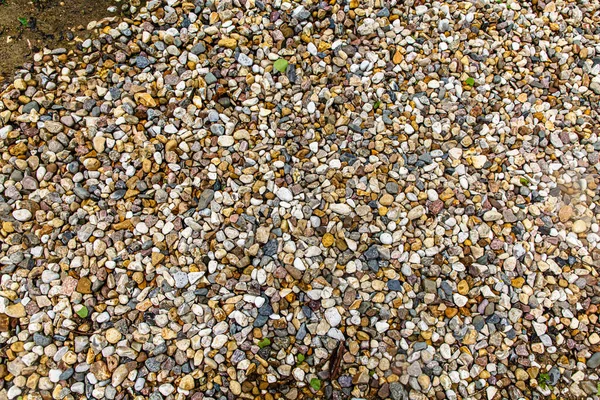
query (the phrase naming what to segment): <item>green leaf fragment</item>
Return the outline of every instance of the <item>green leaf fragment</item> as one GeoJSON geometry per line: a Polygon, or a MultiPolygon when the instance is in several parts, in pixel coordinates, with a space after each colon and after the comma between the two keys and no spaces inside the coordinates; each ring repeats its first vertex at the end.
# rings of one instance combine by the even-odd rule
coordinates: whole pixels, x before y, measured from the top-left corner
{"type": "Polygon", "coordinates": [[[274,68],[278,70],[280,72],[284,74],[288,66],[288,61],[284,59],[281,58],[281,59],[276,60],[274,64],[274,68]]]}
{"type": "Polygon", "coordinates": [[[377,110],[380,107],[381,103],[382,102],[378,100],[378,101],[375,102],[373,108],[375,109],[373,110],[377,110]]]}
{"type": "Polygon", "coordinates": [[[321,386],[321,381],[317,378],[312,378],[310,381],[310,385],[313,389],[317,391],[320,390],[321,386]]]}
{"type": "Polygon", "coordinates": [[[298,363],[302,363],[305,359],[305,358],[304,354],[300,353],[297,355],[297,359],[298,363]]]}
{"type": "Polygon", "coordinates": [[[86,306],[82,306],[76,313],[81,318],[86,318],[89,314],[89,312],[86,306]]]}
{"type": "Polygon", "coordinates": [[[474,78],[470,77],[465,80],[465,83],[470,86],[474,86],[475,82],[474,78]]]}
{"type": "Polygon", "coordinates": [[[520,183],[525,186],[528,186],[530,183],[529,179],[525,178],[526,177],[521,177],[520,179],[520,183]]]}
{"type": "Polygon", "coordinates": [[[550,377],[548,373],[540,373],[538,379],[539,386],[543,389],[548,389],[552,390],[552,386],[550,384],[549,386],[550,378],[550,377]]]}
{"type": "Polygon", "coordinates": [[[261,348],[263,348],[270,345],[271,343],[270,339],[269,338],[265,338],[258,342],[258,346],[261,348]]]}
{"type": "Polygon", "coordinates": [[[27,26],[28,22],[28,19],[24,17],[19,17],[18,20],[21,24],[23,26],[27,26]]]}

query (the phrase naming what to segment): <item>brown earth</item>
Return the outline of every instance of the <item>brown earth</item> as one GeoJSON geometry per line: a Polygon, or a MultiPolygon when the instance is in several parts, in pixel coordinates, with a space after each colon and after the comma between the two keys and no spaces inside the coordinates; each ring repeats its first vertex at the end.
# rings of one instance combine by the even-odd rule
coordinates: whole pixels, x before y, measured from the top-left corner
{"type": "Polygon", "coordinates": [[[106,9],[110,6],[115,4],[115,0],[0,0],[0,84],[20,66],[32,60],[32,54],[45,47],[52,49],[62,47],[68,48],[74,44],[75,37],[84,38],[88,36],[85,28],[90,21],[97,20],[113,15],[106,9]]]}

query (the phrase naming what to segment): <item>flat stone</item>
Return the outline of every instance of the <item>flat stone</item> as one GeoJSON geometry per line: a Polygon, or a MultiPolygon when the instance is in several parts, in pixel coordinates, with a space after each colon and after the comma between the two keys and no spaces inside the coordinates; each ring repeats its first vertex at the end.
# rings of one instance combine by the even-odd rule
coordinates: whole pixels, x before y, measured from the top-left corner
{"type": "Polygon", "coordinates": [[[425,215],[425,208],[420,205],[413,208],[408,211],[407,218],[410,220],[414,220],[418,219],[424,215],[425,215]]]}
{"type": "Polygon", "coordinates": [[[336,308],[330,308],[325,311],[325,318],[329,324],[330,326],[334,327],[338,326],[341,322],[342,318],[340,314],[336,308]]]}
{"type": "Polygon", "coordinates": [[[347,204],[339,203],[333,203],[335,204],[330,204],[329,208],[335,213],[339,214],[344,215],[350,214],[351,210],[351,209],[347,204]]]}
{"type": "Polygon", "coordinates": [[[24,222],[29,220],[32,218],[32,214],[29,210],[25,209],[18,209],[20,210],[16,210],[12,213],[13,219],[14,217],[17,221],[24,222]]]}
{"type": "Polygon", "coordinates": [[[198,204],[197,207],[199,210],[206,209],[210,204],[213,201],[215,192],[211,189],[205,189],[201,194],[198,200],[198,204]]]}
{"type": "Polygon", "coordinates": [[[478,156],[474,156],[471,158],[473,166],[474,167],[478,169],[482,169],[487,161],[487,157],[485,156],[480,155],[478,156]]]}
{"type": "Polygon", "coordinates": [[[483,216],[483,220],[487,222],[491,222],[501,220],[502,218],[502,214],[494,210],[490,210],[486,212],[485,212],[483,216]]]}
{"type": "Polygon", "coordinates": [[[233,137],[233,136],[228,135],[218,136],[218,142],[219,146],[225,147],[229,147],[234,145],[235,141],[233,137]]]}
{"type": "Polygon", "coordinates": [[[25,307],[20,303],[15,303],[17,304],[12,304],[7,306],[5,309],[4,313],[10,317],[15,318],[24,318],[26,315],[25,307]]]}
{"type": "Polygon", "coordinates": [[[283,201],[290,202],[292,201],[294,197],[292,193],[289,189],[285,187],[282,187],[277,190],[276,194],[279,199],[283,201]]]}
{"type": "Polygon", "coordinates": [[[595,369],[599,367],[600,367],[600,352],[597,352],[593,354],[586,362],[587,367],[591,369],[595,369]]]}
{"type": "Polygon", "coordinates": [[[582,220],[576,220],[573,224],[572,229],[574,233],[583,233],[587,231],[588,229],[587,224],[582,220]]]}

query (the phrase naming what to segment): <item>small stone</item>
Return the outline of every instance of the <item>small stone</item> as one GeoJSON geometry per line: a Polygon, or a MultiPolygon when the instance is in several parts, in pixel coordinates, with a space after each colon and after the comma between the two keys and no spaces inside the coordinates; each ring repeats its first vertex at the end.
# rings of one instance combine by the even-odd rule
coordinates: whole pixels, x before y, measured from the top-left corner
{"type": "Polygon", "coordinates": [[[255,238],[258,243],[266,243],[269,239],[271,229],[268,227],[262,227],[262,226],[257,229],[256,233],[255,238]]]}
{"type": "Polygon", "coordinates": [[[218,335],[216,335],[213,339],[211,347],[215,349],[219,349],[221,348],[227,343],[228,339],[226,335],[220,334],[218,335]]]}
{"type": "Polygon", "coordinates": [[[203,42],[200,42],[198,43],[192,47],[191,52],[196,55],[198,55],[203,54],[206,50],[206,48],[203,42]]]}
{"type": "Polygon", "coordinates": [[[135,229],[141,234],[147,234],[149,231],[149,229],[147,225],[143,222],[138,222],[140,223],[136,224],[135,229]]]}
{"type": "Polygon", "coordinates": [[[322,241],[323,246],[327,247],[331,247],[335,242],[335,239],[333,235],[329,233],[327,233],[323,236],[322,241]]]}
{"type": "Polygon", "coordinates": [[[473,166],[478,169],[482,169],[487,161],[487,157],[485,156],[479,155],[481,156],[474,156],[471,158],[473,166]]]}
{"type": "Polygon", "coordinates": [[[190,375],[186,375],[184,376],[183,376],[179,383],[179,388],[183,390],[189,391],[194,389],[195,387],[195,383],[194,378],[190,375]]]}
{"type": "Polygon", "coordinates": [[[239,53],[238,57],[237,59],[240,64],[244,66],[250,66],[253,64],[253,60],[249,57],[243,53],[239,53]]]}
{"type": "Polygon", "coordinates": [[[229,147],[234,145],[235,141],[233,137],[233,136],[228,135],[218,136],[218,142],[219,146],[225,147],[229,147]]]}
{"type": "Polygon", "coordinates": [[[107,341],[112,344],[114,344],[120,341],[122,337],[121,333],[116,329],[114,328],[109,328],[106,332],[105,336],[107,341]]]}
{"type": "Polygon", "coordinates": [[[44,126],[49,132],[53,134],[57,134],[62,131],[64,127],[61,123],[52,121],[46,121],[44,125],[44,126]]]}
{"type": "Polygon", "coordinates": [[[573,223],[572,230],[573,232],[578,234],[586,232],[588,229],[587,224],[582,220],[577,220],[573,223]]]}
{"type": "Polygon", "coordinates": [[[134,96],[135,100],[145,107],[155,107],[158,105],[157,104],[153,97],[148,93],[136,93],[134,96]]]}
{"type": "Polygon", "coordinates": [[[422,390],[426,390],[430,387],[431,383],[431,381],[428,375],[422,374],[417,378],[417,380],[422,390]]]}
{"type": "Polygon", "coordinates": [[[468,300],[468,298],[460,294],[455,293],[453,296],[454,303],[459,307],[463,307],[467,304],[468,300]]]}
{"type": "Polygon", "coordinates": [[[350,214],[351,210],[351,208],[346,204],[340,203],[336,203],[334,204],[330,204],[330,208],[334,213],[345,215],[350,214]]]}
{"type": "Polygon", "coordinates": [[[4,312],[10,317],[15,318],[23,318],[26,316],[26,312],[24,306],[20,303],[15,303],[17,304],[12,304],[7,306],[4,312]]]}
{"type": "Polygon", "coordinates": [[[386,193],[381,197],[379,202],[380,202],[381,205],[388,206],[392,205],[394,198],[392,195],[386,193]]]}
{"type": "Polygon", "coordinates": [[[330,326],[334,327],[338,326],[341,322],[342,318],[340,314],[336,308],[334,307],[335,308],[330,308],[325,311],[325,318],[329,324],[330,326]]]}
{"type": "Polygon", "coordinates": [[[393,243],[393,239],[392,235],[386,232],[385,232],[381,234],[380,239],[381,243],[385,245],[389,245],[393,243]]]}
{"type": "Polygon", "coordinates": [[[225,47],[231,49],[235,49],[233,48],[237,47],[237,42],[235,39],[231,38],[223,38],[218,41],[218,46],[225,47]]]}
{"type": "Polygon", "coordinates": [[[572,207],[567,205],[560,208],[558,215],[560,221],[564,223],[565,222],[569,221],[573,215],[574,212],[572,207]]]}
{"type": "Polygon", "coordinates": [[[390,395],[393,400],[408,400],[409,396],[408,392],[401,383],[398,382],[394,382],[390,384],[390,395]]]}
{"type": "Polygon", "coordinates": [[[83,277],[78,280],[77,285],[75,290],[79,293],[85,294],[89,294],[93,292],[92,291],[91,289],[92,285],[91,280],[87,277],[83,277]]]}
{"type": "Polygon", "coordinates": [[[370,18],[366,18],[362,20],[363,24],[359,26],[357,30],[358,34],[362,36],[368,36],[374,33],[379,27],[379,23],[374,20],[375,19],[370,18]]]}
{"type": "Polygon", "coordinates": [[[292,13],[292,17],[300,21],[306,20],[310,17],[310,13],[303,5],[299,5],[301,6],[296,7],[292,13]]]}
{"type": "Polygon", "coordinates": [[[415,220],[421,218],[424,214],[425,216],[425,209],[423,206],[419,205],[409,210],[407,217],[410,220],[415,220]]]}
{"type": "Polygon", "coordinates": [[[502,214],[494,210],[490,210],[486,212],[485,212],[483,216],[483,220],[487,222],[490,222],[497,221],[501,219],[502,219],[502,214]]]}
{"type": "Polygon", "coordinates": [[[593,369],[598,369],[596,368],[600,367],[600,352],[596,352],[587,360],[586,364],[588,368],[593,369]]]}
{"type": "Polygon", "coordinates": [[[152,265],[155,266],[159,265],[165,259],[165,255],[161,253],[157,252],[153,252],[151,256],[152,265]]]}
{"type": "Polygon", "coordinates": [[[20,210],[15,210],[12,214],[14,218],[18,221],[23,222],[30,220],[32,218],[32,214],[29,210],[25,209],[18,209],[20,210]]]}
{"type": "Polygon", "coordinates": [[[160,385],[158,389],[160,393],[164,396],[168,396],[174,392],[175,390],[174,386],[170,384],[167,383],[165,384],[160,385]]]}
{"type": "Polygon", "coordinates": [[[205,75],[204,79],[207,85],[210,85],[217,82],[217,78],[210,72],[205,75]]]}
{"type": "Polygon", "coordinates": [[[283,201],[289,202],[293,201],[294,196],[293,195],[291,191],[287,188],[286,187],[282,187],[277,190],[276,194],[279,199],[283,201]]]}
{"type": "Polygon", "coordinates": [[[198,204],[197,206],[199,210],[206,209],[210,204],[213,201],[215,192],[211,189],[205,189],[200,196],[198,200],[198,204]]]}
{"type": "Polygon", "coordinates": [[[175,280],[175,287],[180,289],[185,287],[188,283],[188,277],[187,273],[183,272],[178,272],[173,275],[173,279],[175,280]]]}

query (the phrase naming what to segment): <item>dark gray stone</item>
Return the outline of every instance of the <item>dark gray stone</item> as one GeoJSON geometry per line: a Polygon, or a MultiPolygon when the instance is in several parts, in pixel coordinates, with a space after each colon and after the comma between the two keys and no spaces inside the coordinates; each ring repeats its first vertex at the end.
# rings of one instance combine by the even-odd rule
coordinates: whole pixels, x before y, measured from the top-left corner
{"type": "Polygon", "coordinates": [[[45,347],[49,346],[52,342],[52,339],[49,337],[36,332],[37,333],[34,333],[33,337],[35,344],[40,346],[45,347]]]}
{"type": "Polygon", "coordinates": [[[272,256],[276,254],[278,248],[278,244],[276,239],[270,239],[263,247],[263,251],[264,255],[268,256],[272,256]]]}
{"type": "Polygon", "coordinates": [[[216,82],[217,82],[217,78],[210,72],[205,75],[204,79],[207,85],[210,85],[216,82]]]}
{"type": "Polygon", "coordinates": [[[587,360],[586,364],[588,368],[595,369],[599,367],[600,367],[600,352],[596,352],[587,360]]]}
{"type": "Polygon", "coordinates": [[[364,255],[367,260],[371,260],[378,259],[379,257],[379,252],[377,246],[374,245],[370,247],[364,253],[364,255]]]}
{"type": "Polygon", "coordinates": [[[408,392],[402,384],[398,382],[393,382],[395,383],[390,384],[390,395],[393,400],[408,400],[409,398],[408,392]]]}
{"type": "Polygon", "coordinates": [[[150,65],[150,61],[147,57],[143,56],[138,56],[136,59],[136,65],[137,67],[142,69],[145,68],[150,65]]]}
{"type": "Polygon", "coordinates": [[[35,101],[32,101],[23,106],[22,112],[23,114],[27,114],[34,110],[37,112],[39,112],[40,108],[39,104],[35,101]]]}
{"type": "Polygon", "coordinates": [[[192,47],[191,52],[196,55],[198,55],[204,53],[206,50],[205,44],[201,42],[192,47]]]}

